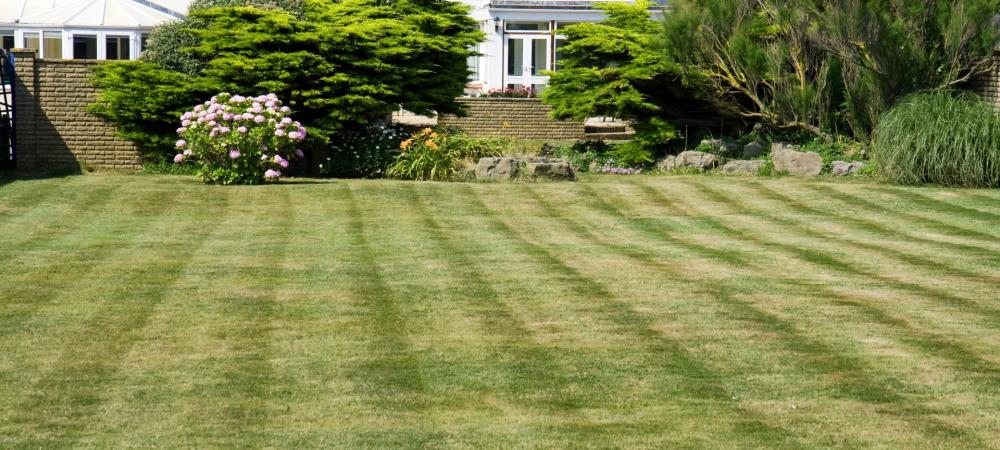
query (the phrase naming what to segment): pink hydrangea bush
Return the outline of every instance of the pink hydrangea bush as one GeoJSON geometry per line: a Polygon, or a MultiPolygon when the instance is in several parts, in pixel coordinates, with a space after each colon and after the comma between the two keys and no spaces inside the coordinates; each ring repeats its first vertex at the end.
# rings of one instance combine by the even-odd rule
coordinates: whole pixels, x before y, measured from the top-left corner
{"type": "Polygon", "coordinates": [[[304,158],[304,153],[296,147],[307,137],[307,131],[299,122],[291,120],[290,109],[282,104],[275,94],[250,97],[221,93],[181,116],[181,126],[177,131],[180,138],[176,143],[177,152],[173,161],[179,164],[190,160],[199,165],[199,173],[207,184],[256,184],[278,181],[294,159],[304,158]]]}

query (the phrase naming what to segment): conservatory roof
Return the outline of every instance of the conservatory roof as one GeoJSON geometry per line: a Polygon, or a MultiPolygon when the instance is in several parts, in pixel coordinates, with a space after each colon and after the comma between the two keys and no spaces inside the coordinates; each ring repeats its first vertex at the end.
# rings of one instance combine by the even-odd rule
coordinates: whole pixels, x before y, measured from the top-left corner
{"type": "Polygon", "coordinates": [[[106,27],[139,28],[155,26],[168,21],[183,17],[191,0],[0,0],[0,24],[8,24],[69,27],[106,27]]]}

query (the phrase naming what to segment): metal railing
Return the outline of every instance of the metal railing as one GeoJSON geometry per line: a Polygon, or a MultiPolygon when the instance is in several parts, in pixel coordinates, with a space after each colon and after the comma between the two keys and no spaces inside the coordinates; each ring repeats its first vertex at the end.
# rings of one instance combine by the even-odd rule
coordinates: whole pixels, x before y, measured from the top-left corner
{"type": "Polygon", "coordinates": [[[16,164],[16,144],[14,123],[15,119],[14,98],[14,89],[16,78],[13,56],[7,51],[0,48],[0,96],[0,168],[13,169],[16,164]]]}

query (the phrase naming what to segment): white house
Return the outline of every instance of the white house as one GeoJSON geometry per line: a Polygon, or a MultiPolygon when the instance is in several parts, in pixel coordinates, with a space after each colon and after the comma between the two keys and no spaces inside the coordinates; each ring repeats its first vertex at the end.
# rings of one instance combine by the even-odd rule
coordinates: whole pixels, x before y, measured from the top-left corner
{"type": "Polygon", "coordinates": [[[157,25],[183,17],[191,0],[0,0],[0,40],[4,49],[16,47],[38,49],[41,58],[68,59],[136,59],[142,52],[147,34],[157,25]]]}
{"type": "Polygon", "coordinates": [[[574,23],[600,21],[604,16],[603,12],[595,8],[596,1],[588,0],[462,0],[473,8],[473,18],[479,21],[482,30],[488,36],[478,49],[482,56],[470,59],[471,81],[469,85],[470,92],[528,86],[540,91],[548,83],[548,77],[542,74],[546,70],[559,70],[559,50],[564,38],[559,32],[561,28],[574,23]]]}

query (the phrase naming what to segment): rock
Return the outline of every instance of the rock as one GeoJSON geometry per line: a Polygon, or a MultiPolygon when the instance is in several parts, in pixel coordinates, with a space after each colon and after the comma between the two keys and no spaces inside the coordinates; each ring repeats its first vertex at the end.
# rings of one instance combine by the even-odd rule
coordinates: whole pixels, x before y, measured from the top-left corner
{"type": "Polygon", "coordinates": [[[475,170],[476,178],[482,180],[512,180],[516,178],[519,166],[518,162],[515,158],[503,157],[487,157],[479,159],[475,170]]]}
{"type": "Polygon", "coordinates": [[[766,150],[764,144],[758,141],[755,141],[750,143],[743,146],[742,153],[742,158],[756,158],[764,155],[766,150]]]}
{"type": "Polygon", "coordinates": [[[488,157],[480,159],[477,163],[475,173],[478,180],[508,180],[525,179],[534,180],[539,179],[562,180],[575,180],[574,171],[566,160],[540,157],[521,158],[507,157],[488,157]]]}
{"type": "Polygon", "coordinates": [[[865,162],[855,161],[850,162],[844,161],[833,161],[831,167],[831,173],[835,176],[846,176],[855,174],[866,166],[865,162]]]}
{"type": "Polygon", "coordinates": [[[706,139],[699,142],[699,147],[704,148],[710,148],[713,153],[726,156],[731,156],[736,155],[740,148],[738,144],[731,142],[726,142],[720,139],[706,139]]]}
{"type": "Polygon", "coordinates": [[[573,170],[568,162],[561,159],[539,158],[529,158],[524,160],[521,170],[521,176],[533,179],[543,178],[553,180],[571,180],[575,179],[573,170]]]}
{"type": "Polygon", "coordinates": [[[798,147],[790,146],[786,147],[782,146],[776,148],[777,144],[772,145],[772,156],[774,164],[774,168],[776,172],[786,172],[791,175],[798,176],[814,176],[819,175],[823,167],[822,157],[818,153],[812,152],[802,152],[791,149],[798,147]]]}
{"type": "Polygon", "coordinates": [[[766,161],[760,160],[733,160],[728,162],[722,167],[721,172],[728,174],[747,174],[752,175],[757,174],[764,165],[765,165],[766,161]]]}
{"type": "Polygon", "coordinates": [[[699,147],[706,147],[711,148],[715,150],[720,149],[724,145],[724,141],[720,139],[704,139],[699,142],[699,147]]]}
{"type": "Polygon", "coordinates": [[[696,151],[685,151],[675,156],[669,156],[658,163],[657,166],[660,170],[667,171],[671,171],[681,169],[692,169],[702,171],[710,169],[714,167],[718,164],[719,160],[718,156],[708,153],[696,151]]]}
{"type": "Polygon", "coordinates": [[[666,172],[673,171],[676,167],[676,161],[677,157],[673,155],[670,155],[658,161],[655,165],[656,169],[666,172]]]}
{"type": "Polygon", "coordinates": [[[800,151],[800,147],[796,145],[790,143],[784,142],[774,142],[771,146],[771,152],[773,153],[787,150],[796,151],[800,151]]]}

